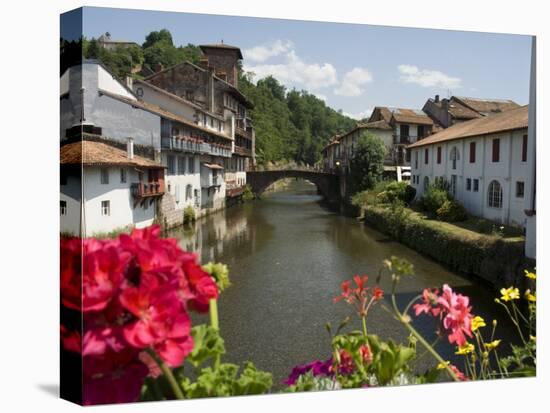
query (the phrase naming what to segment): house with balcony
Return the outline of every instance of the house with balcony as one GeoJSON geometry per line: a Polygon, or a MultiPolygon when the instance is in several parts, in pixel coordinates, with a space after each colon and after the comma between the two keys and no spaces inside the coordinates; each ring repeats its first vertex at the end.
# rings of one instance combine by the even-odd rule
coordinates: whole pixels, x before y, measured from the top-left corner
{"type": "Polygon", "coordinates": [[[81,236],[90,236],[97,233],[111,231],[127,227],[139,227],[149,225],[157,216],[158,203],[164,192],[164,170],[160,162],[161,132],[161,115],[143,106],[127,85],[121,82],[98,61],[85,59],[81,64],[70,67],[62,74],[60,81],[60,121],[61,163],[60,210],[62,231],[81,236]]]}
{"type": "Polygon", "coordinates": [[[60,198],[61,232],[86,237],[130,227],[142,228],[151,225],[155,220],[158,201],[165,193],[164,169],[159,163],[147,158],[134,154],[133,140],[129,137],[126,151],[119,148],[113,142],[106,139],[84,140],[62,144],[60,154],[61,193],[60,198]]]}
{"type": "Polygon", "coordinates": [[[369,119],[369,122],[383,122],[389,126],[391,130],[391,141],[388,145],[390,163],[397,166],[408,166],[410,162],[410,156],[405,147],[429,135],[437,128],[433,121],[427,114],[420,110],[413,109],[386,107],[375,107],[369,119]]]}
{"type": "Polygon", "coordinates": [[[525,228],[528,215],[532,212],[535,187],[534,167],[535,157],[528,139],[535,139],[534,134],[528,135],[528,105],[504,112],[459,123],[407,146],[412,156],[411,168],[412,178],[411,183],[416,189],[416,197],[421,197],[428,185],[438,180],[447,181],[451,193],[466,209],[470,214],[490,219],[496,222],[525,228]]]}
{"type": "Polygon", "coordinates": [[[187,105],[195,107],[195,112],[177,113],[200,126],[221,134],[231,140],[231,156],[201,157],[201,163],[222,165],[224,169],[224,179],[228,189],[222,196],[239,196],[246,183],[246,171],[254,165],[255,135],[250,116],[251,102],[238,90],[238,65],[243,56],[239,48],[221,43],[212,45],[200,45],[203,56],[198,65],[186,61],[153,74],[144,79],[144,82],[135,82],[134,89],[139,96],[138,88],[145,83],[171,94],[187,102],[187,105]]]}

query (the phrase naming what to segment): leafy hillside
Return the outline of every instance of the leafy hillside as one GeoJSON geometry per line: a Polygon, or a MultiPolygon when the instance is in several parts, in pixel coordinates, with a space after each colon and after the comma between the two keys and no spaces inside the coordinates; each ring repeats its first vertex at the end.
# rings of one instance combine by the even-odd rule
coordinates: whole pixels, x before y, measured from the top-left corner
{"type": "MultiPolygon", "coordinates": [[[[341,133],[354,127],[356,121],[329,107],[320,99],[306,91],[288,90],[274,78],[270,76],[253,83],[252,74],[240,72],[239,88],[253,103],[252,118],[256,131],[256,150],[258,163],[293,161],[312,165],[319,160],[321,149],[334,134],[341,133]]],[[[141,46],[119,47],[112,51],[101,48],[96,39],[83,39],[82,50],[84,57],[100,59],[120,79],[129,74],[136,77],[142,76],[137,68],[153,68],[159,64],[168,67],[186,60],[196,63],[200,59],[201,53],[199,48],[192,44],[176,47],[168,30],[164,30],[150,32],[141,46]]]]}

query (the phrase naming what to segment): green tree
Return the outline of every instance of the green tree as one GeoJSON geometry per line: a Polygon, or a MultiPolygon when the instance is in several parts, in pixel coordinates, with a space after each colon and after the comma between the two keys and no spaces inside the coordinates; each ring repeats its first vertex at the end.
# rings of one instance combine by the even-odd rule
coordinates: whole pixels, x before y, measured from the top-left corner
{"type": "Polygon", "coordinates": [[[173,46],[173,41],[171,33],[166,29],[162,29],[159,31],[153,31],[149,33],[146,37],[145,42],[141,45],[144,49],[152,46],[157,43],[162,42],[168,45],[173,46]]]}
{"type": "Polygon", "coordinates": [[[382,178],[383,170],[383,164],[386,153],[386,149],[383,141],[371,133],[367,131],[361,134],[358,140],[358,145],[354,152],[353,158],[350,161],[350,180],[352,193],[355,193],[373,188],[376,183],[382,178]]]}

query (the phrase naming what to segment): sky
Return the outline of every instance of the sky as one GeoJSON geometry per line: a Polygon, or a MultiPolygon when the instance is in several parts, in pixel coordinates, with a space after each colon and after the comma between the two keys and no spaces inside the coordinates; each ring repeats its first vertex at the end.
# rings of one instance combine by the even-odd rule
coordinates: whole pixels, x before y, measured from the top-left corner
{"type": "Polygon", "coordinates": [[[136,10],[86,7],[83,13],[83,33],[87,38],[97,37],[108,31],[113,39],[133,41],[141,44],[149,32],[166,28],[171,32],[175,45],[224,43],[240,47],[244,55],[243,64],[244,70],[254,72],[256,80],[271,74],[288,88],[304,89],[324,100],[327,105],[357,119],[367,117],[375,106],[386,106],[421,109],[427,99],[437,94],[444,98],[452,95],[484,98],[511,99],[522,105],[528,104],[531,36],[521,35],[406,28],[340,23],[320,22],[136,10]]]}

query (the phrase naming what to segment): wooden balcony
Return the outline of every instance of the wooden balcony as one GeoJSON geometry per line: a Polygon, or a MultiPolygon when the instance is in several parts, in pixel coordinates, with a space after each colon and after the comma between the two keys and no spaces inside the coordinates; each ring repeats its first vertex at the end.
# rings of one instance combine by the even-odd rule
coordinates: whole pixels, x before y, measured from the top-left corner
{"type": "Polygon", "coordinates": [[[149,198],[160,197],[165,194],[165,190],[164,179],[159,179],[149,182],[139,182],[131,184],[131,194],[134,200],[134,207],[138,205],[141,202],[149,198]]]}

